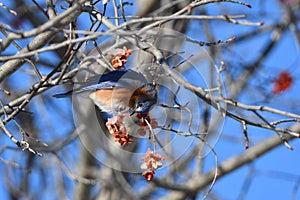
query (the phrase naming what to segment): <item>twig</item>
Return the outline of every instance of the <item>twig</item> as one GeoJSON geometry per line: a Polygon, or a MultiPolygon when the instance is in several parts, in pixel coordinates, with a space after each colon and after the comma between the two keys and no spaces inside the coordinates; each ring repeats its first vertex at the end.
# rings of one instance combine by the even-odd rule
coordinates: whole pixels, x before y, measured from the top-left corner
{"type": "Polygon", "coordinates": [[[41,12],[42,10],[42,12],[49,20],[49,16],[47,12],[34,0],[31,1],[37,6],[37,7],[41,12]]]}
{"type": "Polygon", "coordinates": [[[156,127],[166,131],[170,131],[175,133],[181,136],[187,137],[192,136],[200,136],[207,135],[207,132],[199,133],[184,132],[180,130],[176,130],[174,129],[162,126],[160,126],[156,127]]]}
{"type": "Polygon", "coordinates": [[[248,149],[249,147],[249,141],[247,129],[247,125],[245,121],[242,121],[243,132],[245,140],[245,149],[248,149]]]}
{"type": "MultiPolygon", "coordinates": [[[[190,55],[190,56],[186,58],[174,66],[173,69],[179,68],[178,67],[186,62],[194,56],[192,55],[190,55]]],[[[178,55],[176,54],[178,53],[174,54],[174,55],[178,55]]],[[[172,54],[171,56],[173,56],[172,54]]]]}
{"type": "Polygon", "coordinates": [[[281,119],[283,120],[279,120],[272,122],[269,123],[274,126],[282,123],[294,122],[298,122],[299,124],[300,120],[298,119],[281,119]]]}
{"type": "Polygon", "coordinates": [[[221,40],[210,42],[206,42],[194,40],[190,38],[186,37],[187,41],[192,43],[199,44],[201,46],[208,46],[217,45],[225,43],[228,43],[234,41],[236,38],[236,36],[232,36],[232,37],[225,40],[221,40]]]}
{"type": "Polygon", "coordinates": [[[207,198],[209,194],[212,190],[216,182],[218,175],[218,157],[216,152],[212,146],[205,140],[202,138],[198,136],[196,137],[203,142],[212,152],[214,156],[215,160],[215,171],[212,181],[208,190],[202,198],[203,200],[207,198]]]}
{"type": "Polygon", "coordinates": [[[9,138],[12,142],[13,142],[20,148],[24,151],[25,150],[27,150],[32,153],[38,156],[42,156],[42,154],[35,150],[30,147],[29,143],[25,141],[21,141],[21,142],[16,139],[10,131],[9,132],[7,128],[6,128],[2,119],[0,119],[0,127],[3,131],[9,138]]]}
{"type": "Polygon", "coordinates": [[[154,150],[152,151],[156,152],[156,140],[155,135],[153,129],[151,125],[146,118],[142,119],[145,120],[146,123],[149,128],[151,134],[152,142],[153,140],[153,144],[154,148],[153,146],[154,150]]]}
{"type": "Polygon", "coordinates": [[[238,4],[245,6],[249,8],[251,8],[253,7],[249,4],[244,2],[232,0],[196,0],[191,4],[195,4],[195,6],[198,5],[203,5],[211,3],[220,2],[228,2],[238,4]]]}
{"type": "Polygon", "coordinates": [[[288,117],[291,117],[300,120],[300,115],[299,115],[292,113],[280,110],[266,106],[260,106],[250,105],[244,104],[240,102],[232,100],[233,99],[219,98],[215,98],[216,101],[221,101],[227,104],[232,105],[236,107],[242,108],[251,111],[264,111],[280,115],[288,117]]]}
{"type": "Polygon", "coordinates": [[[255,23],[247,21],[239,21],[231,18],[227,15],[224,15],[225,19],[229,22],[236,24],[251,26],[260,26],[264,25],[264,22],[260,21],[262,22],[257,22],[255,23]]]}
{"type": "Polygon", "coordinates": [[[14,15],[15,16],[17,16],[17,12],[13,10],[8,8],[6,5],[1,2],[0,1],[0,6],[6,10],[10,13],[14,15]]]}
{"type": "Polygon", "coordinates": [[[283,134],[280,133],[275,130],[275,126],[271,124],[263,117],[256,111],[254,110],[253,112],[262,120],[272,128],[281,139],[286,147],[291,150],[294,150],[293,147],[291,147],[286,139],[283,134]]]}

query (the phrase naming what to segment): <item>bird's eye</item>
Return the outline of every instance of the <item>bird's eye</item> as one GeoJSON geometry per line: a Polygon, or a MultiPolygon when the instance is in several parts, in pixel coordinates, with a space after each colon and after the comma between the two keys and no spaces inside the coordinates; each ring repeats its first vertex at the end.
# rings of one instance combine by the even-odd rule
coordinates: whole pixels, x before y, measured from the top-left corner
{"type": "Polygon", "coordinates": [[[137,107],[143,107],[143,103],[138,103],[137,107]]]}

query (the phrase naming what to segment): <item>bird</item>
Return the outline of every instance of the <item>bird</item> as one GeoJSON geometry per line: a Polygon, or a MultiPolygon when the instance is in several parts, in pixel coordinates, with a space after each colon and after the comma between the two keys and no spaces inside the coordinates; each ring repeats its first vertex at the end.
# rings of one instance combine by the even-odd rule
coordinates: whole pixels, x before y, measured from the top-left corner
{"type": "Polygon", "coordinates": [[[88,93],[90,98],[94,103],[101,111],[111,115],[115,115],[119,113],[127,113],[131,115],[138,114],[145,117],[157,102],[157,94],[156,85],[153,83],[149,83],[144,76],[140,73],[130,69],[123,69],[121,70],[114,70],[103,74],[97,79],[99,79],[98,83],[79,87],[65,93],[56,94],[52,96],[57,98],[61,98],[73,95],[84,93],[88,93]]]}

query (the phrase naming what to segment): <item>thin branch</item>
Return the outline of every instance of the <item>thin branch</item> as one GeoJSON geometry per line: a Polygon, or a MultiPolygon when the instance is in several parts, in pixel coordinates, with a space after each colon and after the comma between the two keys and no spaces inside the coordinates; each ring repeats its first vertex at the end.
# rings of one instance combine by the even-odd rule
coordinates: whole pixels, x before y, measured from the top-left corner
{"type": "Polygon", "coordinates": [[[162,126],[160,126],[156,127],[166,131],[170,131],[175,133],[181,136],[187,137],[192,136],[196,137],[200,136],[207,135],[207,132],[199,133],[184,132],[180,130],[176,130],[168,127],[162,126]]]}
{"type": "Polygon", "coordinates": [[[243,132],[245,140],[245,149],[248,149],[249,147],[249,141],[247,129],[247,123],[246,125],[245,121],[242,121],[243,132]]]}
{"type": "Polygon", "coordinates": [[[82,184],[94,185],[98,183],[99,181],[95,179],[90,179],[78,176],[68,169],[56,153],[52,153],[52,154],[56,160],[58,164],[61,168],[66,174],[69,178],[77,182],[84,183],[82,184]]]}
{"type": "Polygon", "coordinates": [[[6,10],[10,13],[14,15],[15,16],[17,16],[17,12],[9,8],[4,4],[1,2],[0,1],[0,6],[6,10]]]}
{"type": "Polygon", "coordinates": [[[32,153],[38,156],[42,156],[42,154],[35,150],[31,148],[29,143],[23,140],[21,142],[16,139],[10,131],[6,128],[2,119],[0,119],[0,127],[3,131],[9,138],[13,143],[14,143],[20,148],[24,151],[25,150],[27,150],[32,153]]]}
{"type": "Polygon", "coordinates": [[[194,40],[190,38],[186,37],[188,42],[194,43],[199,45],[202,46],[209,46],[222,44],[231,42],[235,40],[236,40],[236,36],[233,36],[225,40],[221,40],[210,42],[206,42],[194,40]]]}
{"type": "Polygon", "coordinates": [[[293,150],[293,149],[289,144],[287,140],[284,135],[276,131],[275,130],[276,127],[268,122],[265,118],[256,111],[253,111],[259,118],[271,127],[282,140],[284,144],[288,149],[293,150]]]}
{"type": "Polygon", "coordinates": [[[214,156],[215,160],[215,167],[216,165],[215,170],[214,176],[212,180],[212,181],[208,190],[202,198],[203,200],[206,199],[211,192],[216,182],[218,175],[218,165],[219,167],[218,157],[216,152],[212,146],[205,140],[202,138],[198,136],[197,138],[200,140],[210,149],[214,156]]]}
{"type": "Polygon", "coordinates": [[[32,1],[43,14],[48,18],[49,18],[49,16],[45,10],[34,0],[32,0],[32,1]]]}
{"type": "Polygon", "coordinates": [[[221,101],[225,103],[236,107],[246,109],[244,110],[255,111],[263,111],[272,113],[277,114],[283,116],[294,118],[300,120],[300,115],[299,115],[292,113],[280,110],[266,106],[257,105],[259,106],[254,105],[250,105],[246,104],[236,101],[232,100],[233,99],[221,98],[215,98],[216,101],[221,101]]]}

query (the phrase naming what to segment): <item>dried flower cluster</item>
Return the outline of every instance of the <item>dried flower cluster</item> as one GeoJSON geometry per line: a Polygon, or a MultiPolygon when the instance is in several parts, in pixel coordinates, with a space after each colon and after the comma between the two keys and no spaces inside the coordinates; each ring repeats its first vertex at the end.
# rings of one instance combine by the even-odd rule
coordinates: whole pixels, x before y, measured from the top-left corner
{"type": "Polygon", "coordinates": [[[110,133],[111,133],[115,140],[115,142],[117,142],[122,146],[126,144],[133,143],[132,139],[131,139],[127,129],[126,128],[124,123],[123,120],[126,115],[122,114],[120,114],[118,115],[113,117],[108,119],[108,120],[106,123],[106,125],[110,133]]]}
{"type": "Polygon", "coordinates": [[[137,131],[137,132],[140,136],[144,136],[149,129],[149,127],[148,122],[152,128],[157,128],[158,126],[158,124],[156,120],[155,119],[151,119],[150,116],[147,115],[146,117],[139,117],[139,114],[137,117],[140,119],[139,124],[140,128],[137,131]]]}
{"type": "Polygon", "coordinates": [[[146,171],[141,174],[145,177],[145,178],[147,181],[151,181],[153,178],[156,170],[162,167],[163,165],[162,160],[166,160],[166,158],[160,155],[149,149],[148,149],[146,153],[146,156],[141,159],[145,162],[141,165],[142,170],[143,169],[147,169],[146,171]]]}
{"type": "MultiPolygon", "coordinates": [[[[129,133],[130,131],[130,127],[126,127],[123,120],[127,116],[129,115],[125,114],[118,114],[118,115],[108,119],[109,120],[105,123],[109,131],[114,138],[116,143],[117,141],[122,146],[133,142],[131,138],[129,133]]],[[[148,122],[152,128],[157,128],[158,124],[156,120],[152,119],[148,116],[145,118],[139,118],[139,124],[140,128],[138,129],[137,130],[137,134],[141,135],[139,136],[144,136],[149,129],[149,125],[146,123],[148,122]]]]}
{"type": "Polygon", "coordinates": [[[125,65],[127,61],[128,56],[130,56],[132,52],[132,50],[130,49],[125,48],[127,47],[123,47],[123,49],[117,49],[119,50],[115,53],[110,53],[113,55],[113,59],[112,59],[111,63],[114,69],[115,68],[117,70],[124,69],[126,68],[125,65]]]}

